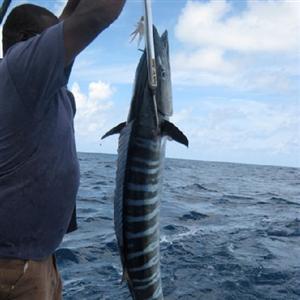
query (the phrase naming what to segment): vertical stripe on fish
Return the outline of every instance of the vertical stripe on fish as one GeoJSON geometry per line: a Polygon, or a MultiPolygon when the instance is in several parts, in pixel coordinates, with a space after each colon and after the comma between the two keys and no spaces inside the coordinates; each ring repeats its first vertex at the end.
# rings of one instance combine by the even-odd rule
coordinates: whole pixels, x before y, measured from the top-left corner
{"type": "Polygon", "coordinates": [[[160,200],[158,196],[160,188],[161,154],[161,139],[149,140],[137,137],[132,142],[130,150],[128,163],[129,169],[124,190],[125,195],[123,211],[124,219],[123,225],[125,232],[125,252],[126,266],[130,279],[130,283],[134,288],[139,298],[136,299],[160,299],[162,297],[161,288],[160,269],[159,234],[159,218],[160,200]],[[157,297],[153,298],[156,292],[157,297]]]}

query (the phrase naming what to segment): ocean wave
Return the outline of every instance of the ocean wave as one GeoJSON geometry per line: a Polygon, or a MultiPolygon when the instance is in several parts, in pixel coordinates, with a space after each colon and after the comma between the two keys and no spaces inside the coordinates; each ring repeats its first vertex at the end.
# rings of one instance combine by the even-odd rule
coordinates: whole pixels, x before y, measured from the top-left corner
{"type": "Polygon", "coordinates": [[[240,195],[232,194],[224,194],[223,196],[223,200],[224,198],[229,200],[229,201],[233,200],[231,201],[238,201],[239,203],[246,202],[250,202],[250,200],[253,204],[253,200],[255,205],[256,201],[253,197],[249,196],[240,195]]]}
{"type": "MultiPolygon", "coordinates": [[[[221,163],[199,162],[167,159],[168,169],[165,174],[161,206],[161,270],[164,296],[166,300],[197,300],[201,299],[224,300],[293,300],[300,299],[300,290],[299,286],[300,270],[299,251],[300,219],[297,214],[299,193],[295,184],[299,182],[298,173],[286,168],[268,167],[221,163]]],[[[113,210],[115,163],[116,156],[80,154],[81,172],[81,184],[77,201],[79,229],[73,233],[66,235],[62,248],[57,251],[58,263],[64,282],[64,300],[98,300],[131,299],[127,286],[121,284],[121,265],[114,231],[113,210]],[[98,185],[103,189],[92,189],[98,185]]]]}
{"type": "Polygon", "coordinates": [[[55,255],[60,264],[63,265],[70,263],[78,264],[79,262],[78,255],[77,257],[76,251],[66,248],[59,248],[55,253],[55,255]]]}
{"type": "Polygon", "coordinates": [[[280,223],[272,224],[266,231],[269,236],[282,237],[300,237],[300,220],[297,218],[287,223],[280,223]]]}
{"type": "Polygon", "coordinates": [[[205,214],[200,213],[196,211],[190,211],[189,213],[182,215],[184,216],[182,216],[178,218],[182,221],[189,221],[191,220],[196,221],[201,220],[205,218],[208,218],[209,216],[205,214]]]}
{"type": "Polygon", "coordinates": [[[269,199],[272,203],[273,204],[280,204],[284,205],[288,204],[289,205],[293,205],[300,206],[300,203],[297,203],[286,199],[281,197],[272,197],[269,199]]]}
{"type": "MultiPolygon", "coordinates": [[[[167,243],[171,244],[176,241],[179,241],[188,237],[196,235],[199,231],[199,228],[195,227],[186,227],[182,226],[170,225],[174,227],[174,231],[169,234],[162,233],[160,238],[160,242],[163,243],[167,243]]],[[[166,229],[165,226],[164,229],[166,229]]]]}
{"type": "Polygon", "coordinates": [[[194,184],[189,184],[184,186],[178,187],[183,190],[188,190],[190,192],[199,191],[216,192],[217,192],[217,191],[206,187],[198,183],[192,183],[194,184]]]}

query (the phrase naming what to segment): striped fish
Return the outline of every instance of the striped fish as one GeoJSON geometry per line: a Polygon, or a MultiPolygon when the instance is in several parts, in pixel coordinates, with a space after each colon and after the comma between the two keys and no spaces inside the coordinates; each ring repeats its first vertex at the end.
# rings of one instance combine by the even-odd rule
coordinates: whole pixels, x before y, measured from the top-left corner
{"type": "Polygon", "coordinates": [[[114,200],[114,219],[115,229],[123,270],[123,277],[127,283],[133,299],[138,300],[159,300],[163,299],[160,269],[159,232],[160,197],[163,166],[165,154],[165,142],[168,137],[188,146],[188,141],[184,134],[174,125],[167,120],[172,114],[171,76],[170,71],[168,36],[166,32],[160,37],[154,26],[153,34],[157,65],[158,86],[154,97],[148,83],[148,77],[146,55],[144,51],[137,68],[134,89],[128,120],[107,132],[102,138],[118,133],[120,134],[119,140],[115,195],[114,200]]]}

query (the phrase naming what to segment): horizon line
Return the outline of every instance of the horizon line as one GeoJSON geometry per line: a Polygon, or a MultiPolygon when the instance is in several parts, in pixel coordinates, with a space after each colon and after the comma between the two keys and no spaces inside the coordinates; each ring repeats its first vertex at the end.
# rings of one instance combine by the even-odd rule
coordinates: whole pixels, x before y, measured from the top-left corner
{"type": "MultiPolygon", "coordinates": [[[[300,169],[300,164],[299,166],[285,165],[277,165],[256,163],[251,163],[235,161],[225,161],[213,160],[209,160],[185,158],[174,157],[166,156],[166,159],[184,160],[191,161],[195,161],[213,163],[233,164],[248,165],[253,166],[272,167],[289,168],[300,169]]],[[[118,156],[118,154],[116,153],[111,153],[97,152],[77,151],[77,153],[90,154],[102,154],[107,155],[118,156]]]]}

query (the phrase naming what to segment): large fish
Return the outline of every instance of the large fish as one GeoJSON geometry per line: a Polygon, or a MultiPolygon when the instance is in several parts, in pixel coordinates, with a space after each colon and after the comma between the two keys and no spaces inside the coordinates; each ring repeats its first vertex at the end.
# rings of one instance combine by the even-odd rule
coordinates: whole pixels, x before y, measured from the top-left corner
{"type": "Polygon", "coordinates": [[[153,30],[155,54],[157,65],[157,87],[153,98],[153,90],[149,88],[146,53],[144,52],[137,67],[134,91],[129,114],[127,121],[118,125],[105,134],[103,138],[113,134],[120,133],[119,141],[115,196],[114,201],[114,219],[115,229],[123,270],[123,277],[128,284],[133,300],[159,300],[163,299],[160,271],[159,230],[160,195],[163,164],[165,153],[165,142],[168,137],[188,146],[188,141],[185,135],[174,125],[167,120],[172,114],[172,99],[168,36],[167,31],[160,37],[154,26],[153,30]]]}

